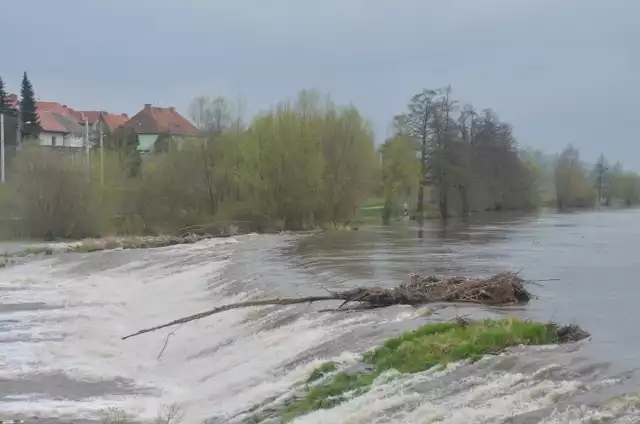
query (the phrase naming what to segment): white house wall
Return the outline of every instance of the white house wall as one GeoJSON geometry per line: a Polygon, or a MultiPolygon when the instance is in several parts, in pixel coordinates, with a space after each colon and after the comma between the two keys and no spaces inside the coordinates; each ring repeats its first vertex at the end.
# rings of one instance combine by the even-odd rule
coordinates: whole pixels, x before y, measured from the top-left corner
{"type": "Polygon", "coordinates": [[[63,145],[64,135],[60,133],[44,132],[40,132],[39,138],[40,140],[40,144],[44,146],[54,146],[53,140],[55,136],[56,145],[60,145],[59,146],[63,145]]]}
{"type": "Polygon", "coordinates": [[[65,137],[64,142],[64,146],[71,147],[84,147],[84,137],[80,137],[72,135],[70,135],[65,137]]]}
{"type": "Polygon", "coordinates": [[[41,132],[39,137],[41,146],[69,147],[73,147],[80,148],[84,146],[84,137],[81,137],[73,135],[66,135],[59,133],[45,132],[41,132]],[[53,142],[55,136],[55,145],[53,142]]]}

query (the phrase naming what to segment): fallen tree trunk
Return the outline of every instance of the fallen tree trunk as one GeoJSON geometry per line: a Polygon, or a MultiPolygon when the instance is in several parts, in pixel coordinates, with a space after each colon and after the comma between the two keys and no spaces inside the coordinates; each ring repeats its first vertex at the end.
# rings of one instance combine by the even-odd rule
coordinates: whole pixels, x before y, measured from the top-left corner
{"type": "Polygon", "coordinates": [[[340,292],[329,292],[330,295],[294,298],[277,298],[242,302],[224,305],[200,313],[185,317],[157,326],[141,330],[122,338],[123,340],[146,333],[196,320],[229,310],[255,306],[280,305],[282,306],[336,300],[343,302],[338,309],[350,302],[358,302],[367,307],[383,307],[402,304],[415,305],[438,302],[461,302],[494,305],[501,305],[528,302],[532,297],[525,287],[526,282],[517,273],[501,273],[485,279],[470,279],[458,277],[443,279],[431,276],[424,278],[411,273],[409,283],[393,288],[371,287],[362,287],[340,292]]]}
{"type": "Polygon", "coordinates": [[[248,301],[224,305],[211,310],[178,319],[161,325],[146,329],[141,330],[133,334],[123,337],[123,340],[142,334],[173,326],[182,324],[222,312],[240,308],[256,306],[279,305],[283,306],[288,305],[306,303],[312,303],[318,301],[336,300],[336,298],[332,296],[315,296],[317,297],[293,298],[278,298],[252,301],[248,301]]]}

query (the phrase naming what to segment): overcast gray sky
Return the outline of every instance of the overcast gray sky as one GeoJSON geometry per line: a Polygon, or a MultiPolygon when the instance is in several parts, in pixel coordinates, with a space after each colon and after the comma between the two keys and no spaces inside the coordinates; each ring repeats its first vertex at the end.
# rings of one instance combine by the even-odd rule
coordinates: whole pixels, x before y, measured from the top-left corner
{"type": "Polygon", "coordinates": [[[637,128],[640,121],[640,0],[170,0],[2,0],[0,35],[3,44],[0,72],[11,91],[17,91],[22,71],[27,70],[41,100],[59,101],[78,109],[105,109],[111,112],[135,113],[146,103],[177,107],[184,113],[192,97],[205,93],[235,97],[241,93],[253,113],[306,87],[330,92],[337,101],[354,103],[374,124],[380,141],[393,115],[401,112],[410,96],[424,87],[434,88],[451,83],[457,97],[480,108],[491,107],[513,124],[520,143],[554,153],[571,143],[580,148],[584,160],[594,160],[600,152],[640,171],[640,148],[637,128]]]}

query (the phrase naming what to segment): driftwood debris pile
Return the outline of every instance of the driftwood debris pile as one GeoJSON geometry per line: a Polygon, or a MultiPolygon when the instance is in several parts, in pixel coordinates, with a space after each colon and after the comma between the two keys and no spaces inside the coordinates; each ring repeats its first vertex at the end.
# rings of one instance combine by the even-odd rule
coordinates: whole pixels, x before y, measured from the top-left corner
{"type": "Polygon", "coordinates": [[[516,273],[501,273],[485,279],[471,279],[460,277],[441,279],[433,276],[421,277],[410,273],[410,282],[391,289],[378,287],[368,288],[358,288],[347,292],[337,293],[339,299],[349,302],[365,302],[372,306],[388,306],[400,304],[412,305],[439,302],[460,302],[499,305],[529,302],[531,295],[525,287],[526,282],[516,273]]]}
{"type": "Polygon", "coordinates": [[[277,298],[242,302],[220,306],[210,310],[179,319],[154,327],[142,330],[122,338],[124,339],[165,328],[186,323],[229,310],[254,306],[303,304],[321,301],[342,301],[339,310],[349,303],[358,303],[363,306],[372,308],[396,305],[416,305],[441,302],[458,302],[494,305],[502,305],[528,302],[533,297],[526,288],[526,282],[517,273],[501,273],[485,279],[472,279],[457,277],[443,279],[431,276],[427,277],[421,277],[414,274],[410,274],[409,282],[393,288],[371,287],[362,287],[340,292],[329,291],[328,295],[296,298],[277,298]]]}

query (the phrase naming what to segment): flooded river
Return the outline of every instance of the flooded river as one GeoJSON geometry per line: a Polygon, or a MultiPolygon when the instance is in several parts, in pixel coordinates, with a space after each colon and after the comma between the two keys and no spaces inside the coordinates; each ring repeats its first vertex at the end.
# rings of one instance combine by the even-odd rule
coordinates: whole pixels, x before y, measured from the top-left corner
{"type": "Polygon", "coordinates": [[[257,405],[269,405],[290,394],[318,363],[332,358],[346,364],[356,361],[360,352],[391,336],[433,320],[446,320],[458,315],[515,315],[540,320],[579,324],[592,333],[592,340],[569,346],[519,349],[469,365],[457,364],[444,371],[429,371],[378,383],[371,391],[340,406],[299,418],[295,423],[555,423],[640,422],[640,374],[640,339],[637,335],[640,259],[634,246],[640,238],[640,210],[525,216],[494,216],[469,222],[452,222],[444,228],[432,222],[421,231],[414,224],[364,228],[359,231],[306,235],[252,235],[152,250],[114,251],[48,257],[0,269],[0,419],[22,418],[26,422],[97,420],[105,407],[117,407],[142,420],[153,420],[164,405],[179,405],[184,414],[183,424],[244,422],[257,405]],[[192,323],[122,341],[120,337],[136,330],[223,304],[254,297],[324,294],[323,288],[338,289],[361,285],[393,285],[405,280],[407,273],[482,276],[502,270],[519,271],[528,280],[549,280],[530,288],[540,298],[523,307],[500,308],[448,307],[429,317],[412,307],[395,307],[371,311],[335,314],[320,311],[333,304],[234,310],[192,323]]]}

